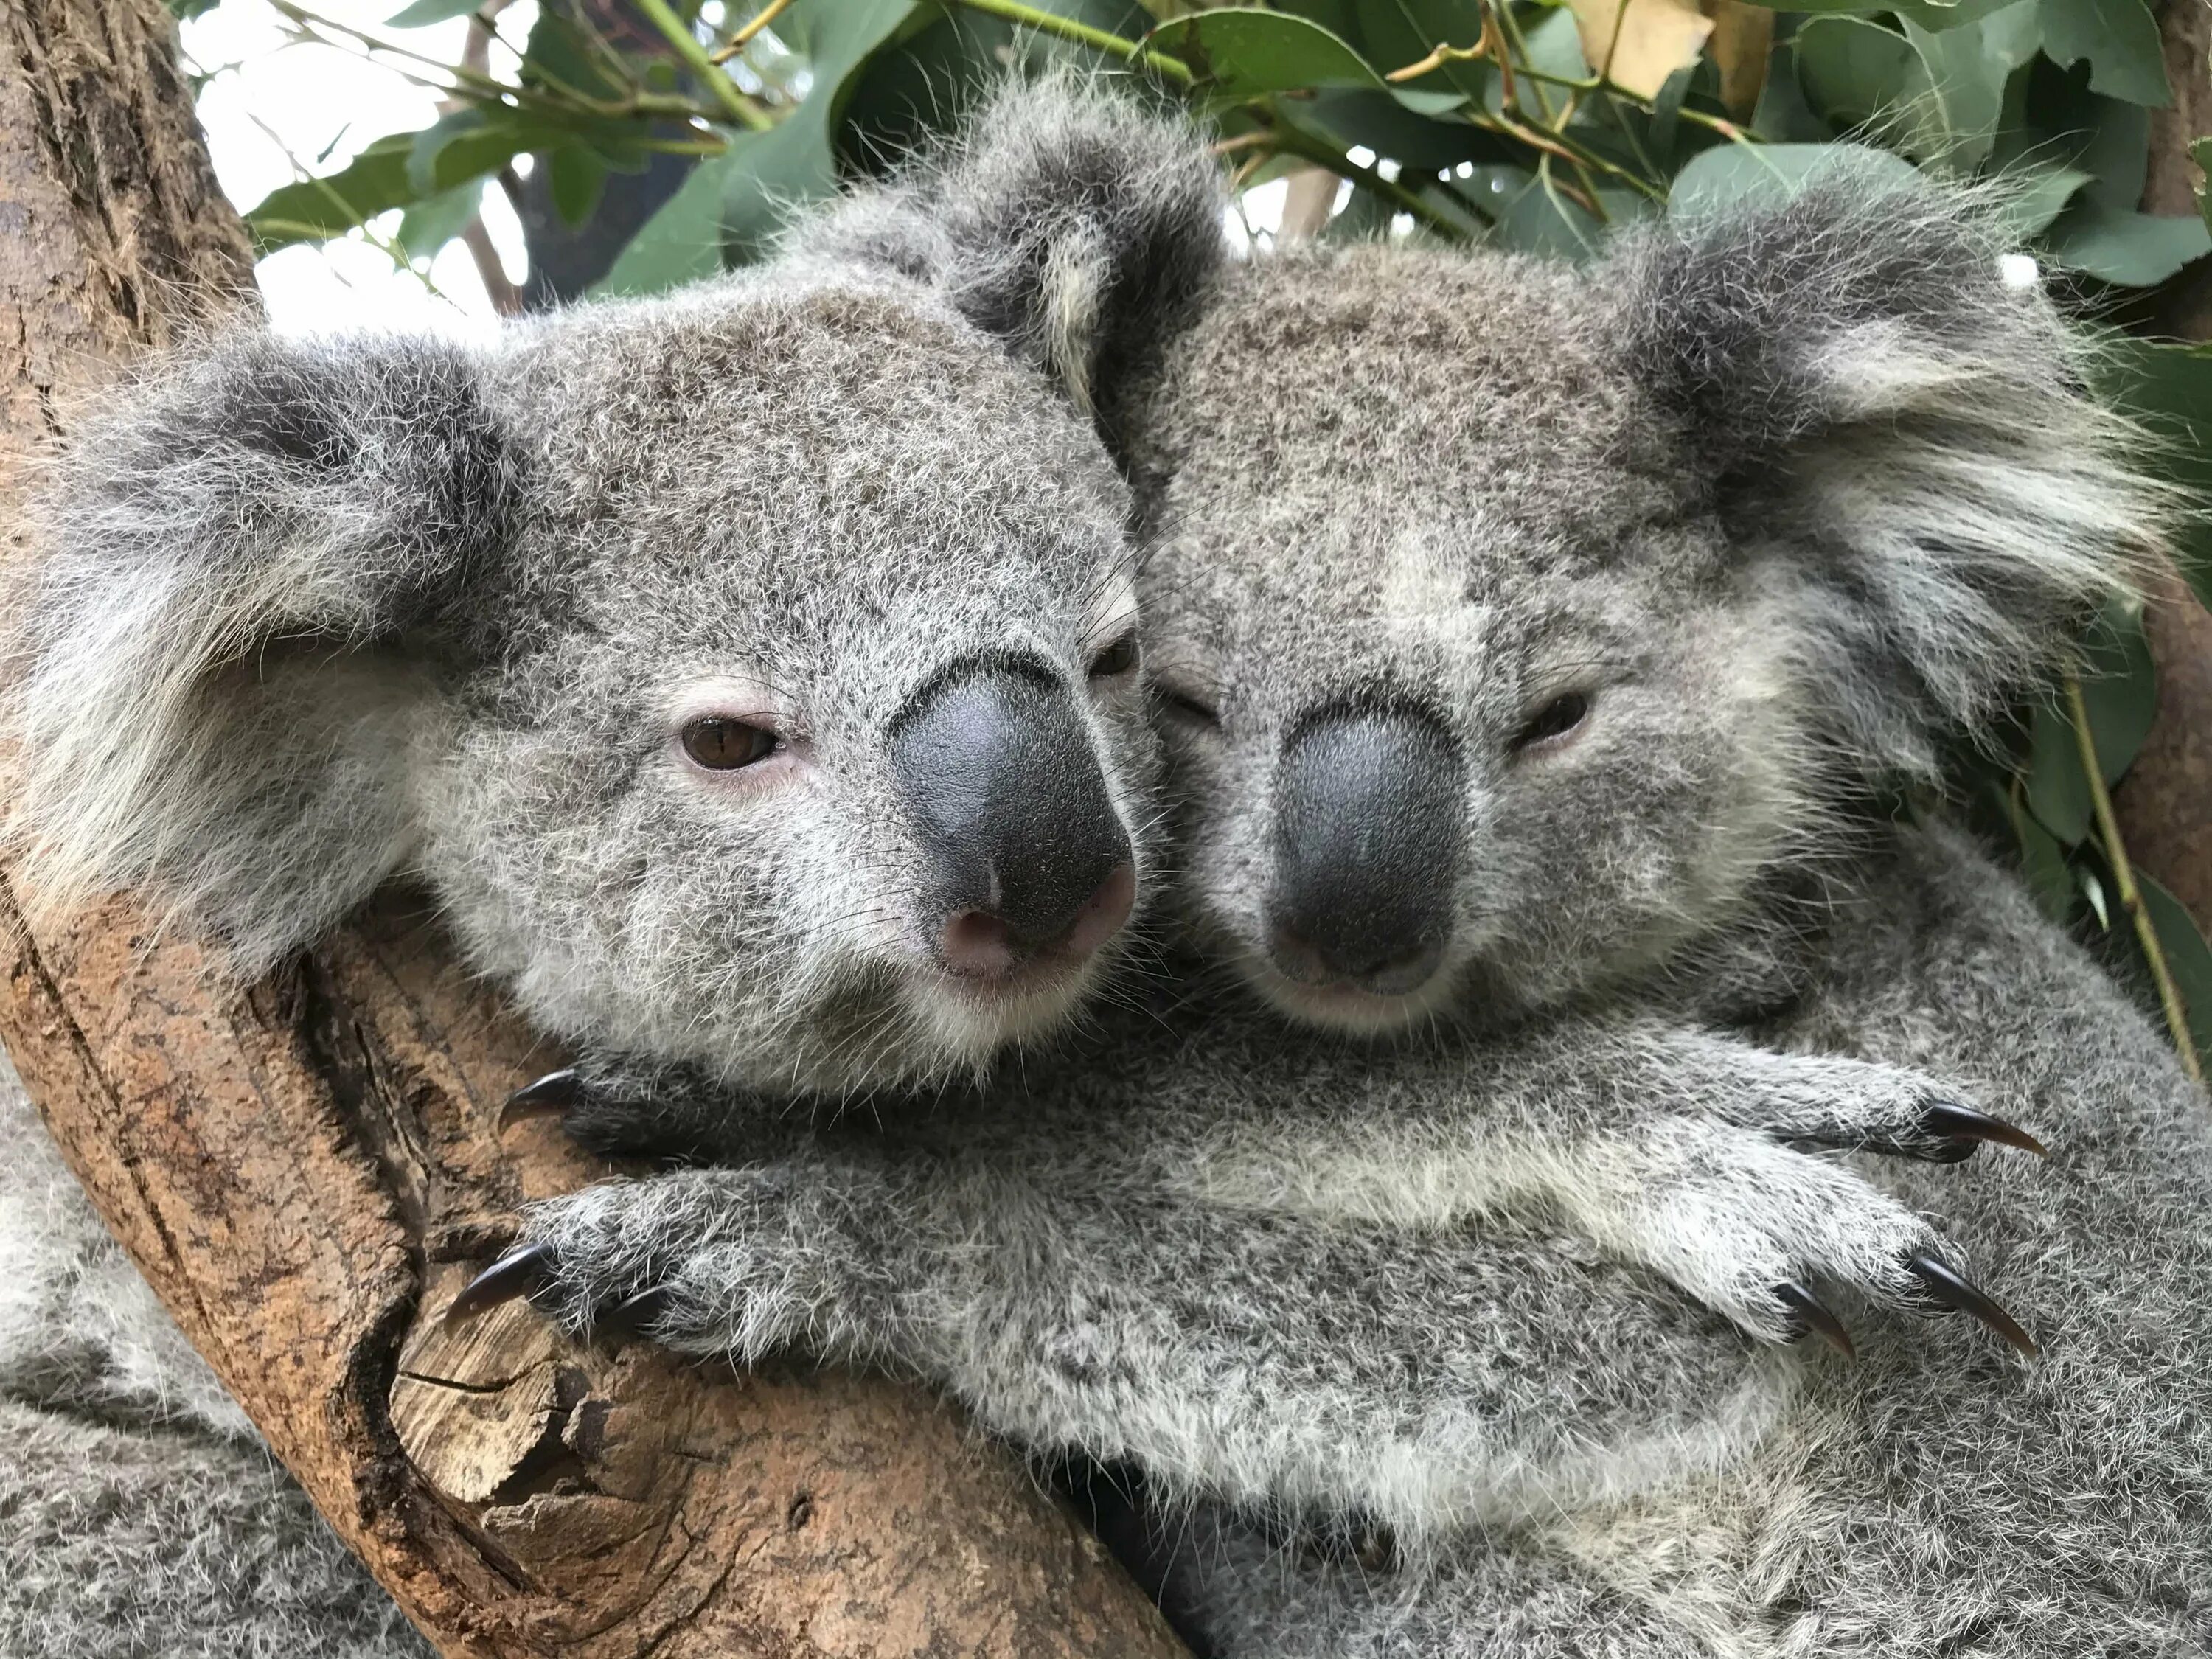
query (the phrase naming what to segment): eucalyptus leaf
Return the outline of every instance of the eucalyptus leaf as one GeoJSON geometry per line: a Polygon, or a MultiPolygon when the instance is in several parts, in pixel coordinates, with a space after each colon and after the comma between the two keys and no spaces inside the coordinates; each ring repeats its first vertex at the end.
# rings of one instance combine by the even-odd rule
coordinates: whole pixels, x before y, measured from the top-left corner
{"type": "Polygon", "coordinates": [[[1838,129],[1849,130],[1881,125],[1905,94],[1919,67],[1918,55],[1903,34],[1856,16],[1821,16],[1808,21],[1796,33],[1796,52],[1798,79],[1809,104],[1838,129]]]}
{"type": "Polygon", "coordinates": [[[2172,102],[2158,24],[2145,0],[2037,0],[2044,51],[2056,64],[2071,65],[2086,59],[2091,66],[2089,87],[2094,92],[2146,107],[2164,107],[2172,102]]]}
{"type": "Polygon", "coordinates": [[[2036,706],[2031,716],[2029,752],[2022,776],[2028,807],[2037,823],[2064,845],[2076,848],[2087,838],[2094,817],[2093,794],[2081,762],[2077,738],[2068,713],[2056,700],[2045,700],[2036,706]]]}
{"type": "Polygon", "coordinates": [[[2073,914],[2077,888],[2063,846],[2027,812],[2019,809],[2008,793],[1998,788],[2021,849],[2023,878],[2037,906],[2052,923],[2064,925],[2073,914]]]}
{"type": "Polygon", "coordinates": [[[479,178],[410,205],[404,212],[394,240],[398,248],[411,260],[434,258],[446,245],[466,228],[480,210],[484,181],[479,178]]]}
{"type": "Polygon", "coordinates": [[[585,144],[566,144],[552,149],[545,158],[550,197],[563,222],[572,228],[580,227],[590,219],[602,196],[610,169],[605,159],[585,144]]]}
{"type": "Polygon", "coordinates": [[[2113,209],[2100,202],[2084,200],[2069,206],[2051,225],[2045,245],[2051,260],[2062,267],[2119,285],[2147,288],[2166,280],[2191,261],[2212,252],[2212,233],[2201,216],[2168,216],[2113,209]]]}
{"type": "Polygon", "coordinates": [[[2091,738],[2106,787],[2117,784],[2130,768],[2154,724],[2157,710],[2157,677],[2139,611],[2117,602],[2108,605],[2082,643],[2082,660],[2079,679],[2091,738]]]}
{"type": "Polygon", "coordinates": [[[386,21],[386,27],[409,28],[423,27],[474,14],[481,8],[483,0],[414,0],[411,3],[386,21]]]}
{"type": "Polygon", "coordinates": [[[1699,153],[1674,179],[1668,205],[1670,216],[1700,217],[1747,205],[1770,204],[1789,199],[1812,182],[1831,179],[1852,179],[1882,187],[1910,187],[1918,183],[1917,170],[1893,152],[1860,144],[1777,144],[1725,143],[1699,153]]]}
{"type": "Polygon", "coordinates": [[[742,150],[733,149],[703,160],[691,170],[679,187],[630,240],[604,278],[591,291],[597,295],[654,292],[714,275],[722,268],[722,204],[732,179],[748,165],[742,150]]]}
{"type": "Polygon", "coordinates": [[[2139,422],[2153,441],[2138,452],[2137,459],[2188,494],[2174,516],[2174,544],[2179,566],[2202,600],[2212,606],[2212,350],[2112,334],[2105,338],[2094,359],[2100,394],[2139,422]]]}
{"type": "Polygon", "coordinates": [[[499,168],[515,156],[562,141],[562,131],[538,118],[501,106],[471,106],[447,113],[412,137],[405,161],[407,182],[417,198],[425,198],[499,168]]]}
{"type": "Polygon", "coordinates": [[[277,188],[244,215],[262,256],[297,242],[320,240],[343,234],[391,210],[404,208],[437,192],[418,189],[410,179],[408,160],[418,136],[411,132],[391,135],[373,142],[338,172],[277,188]]]}
{"type": "Polygon", "coordinates": [[[2201,1066],[2212,1073],[2212,950],[2187,910],[2166,888],[2138,871],[2135,875],[2148,917],[2160,943],[2169,976],[2182,1003],[2185,1018],[2201,1066]]]}
{"type": "Polygon", "coordinates": [[[1147,46],[1181,59],[1208,88],[1224,96],[1243,100],[1273,93],[1311,88],[1350,88],[1389,91],[1381,74],[1344,39],[1316,22],[1289,14],[1239,8],[1199,12],[1158,26],[1146,38],[1147,46]]]}

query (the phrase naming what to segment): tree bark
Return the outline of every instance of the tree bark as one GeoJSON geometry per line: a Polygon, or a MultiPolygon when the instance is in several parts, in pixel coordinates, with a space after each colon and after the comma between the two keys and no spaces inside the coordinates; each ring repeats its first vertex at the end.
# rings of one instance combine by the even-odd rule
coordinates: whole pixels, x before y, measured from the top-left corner
{"type": "MultiPolygon", "coordinates": [[[[2157,718],[2153,731],[2114,796],[2115,809],[2133,860],[2173,893],[2207,933],[2212,935],[2212,617],[2179,579],[2169,575],[2151,594],[2145,623],[2160,679],[2157,718]]],[[[2193,213],[2203,175],[2188,152],[2192,139],[2212,135],[2212,0],[2165,0],[2159,15],[2173,106],[2153,113],[2143,209],[2162,214],[2193,213]]],[[[2212,258],[2183,273],[2160,298],[2154,325],[2180,338],[2212,340],[2212,258]]]]}
{"type": "MultiPolygon", "coordinates": [[[[1038,1656],[1165,1659],[1180,1651],[1155,1612],[1085,1530],[1042,1496],[1011,1457],[924,1393],[876,1378],[690,1367],[646,1345],[573,1348],[514,1308],[456,1333],[441,1328],[437,1310],[507,1233],[516,1203],[603,1174],[539,1122],[499,1134],[496,1106],[514,1086],[557,1060],[456,964],[420,896],[390,895],[313,956],[243,993],[218,984],[190,941],[157,936],[145,911],[120,900],[67,927],[31,932],[0,883],[0,1037],[106,1221],[322,1511],[448,1656],[1038,1656]]],[[[70,394],[251,295],[247,245],[212,181],[156,0],[0,0],[0,514],[12,559],[27,556],[9,505],[26,459],[62,431],[70,394]]]]}

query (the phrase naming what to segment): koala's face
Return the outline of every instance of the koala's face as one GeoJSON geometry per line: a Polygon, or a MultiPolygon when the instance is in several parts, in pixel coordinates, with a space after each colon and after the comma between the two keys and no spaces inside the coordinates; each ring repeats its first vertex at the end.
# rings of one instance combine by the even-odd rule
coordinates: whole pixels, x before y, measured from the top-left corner
{"type": "Polygon", "coordinates": [[[515,983],[527,1007],[555,1029],[768,1086],[841,1090],[968,1067],[1066,1013],[1098,975],[1146,872],[1139,826],[1154,761],[1139,687],[1123,493],[1095,439],[1042,384],[911,289],[766,283],[719,286],[651,305],[574,313],[521,340],[494,374],[494,401],[527,444],[512,556],[477,599],[483,612],[423,793],[424,864],[475,958],[515,983]]]}
{"type": "Polygon", "coordinates": [[[1367,249],[1257,262],[1236,276],[1180,349],[1139,423],[1150,539],[1143,586],[1147,647],[1182,821],[1183,909],[1272,1001],[1297,1017],[1354,1029],[1390,1029],[1453,1005],[1540,1002],[1650,963],[1689,932],[1724,915],[1802,810],[1777,759],[1792,742],[1765,602],[1691,489],[1675,445],[1624,372],[1607,362],[1595,306],[1571,273],[1502,258],[1367,249]]]}

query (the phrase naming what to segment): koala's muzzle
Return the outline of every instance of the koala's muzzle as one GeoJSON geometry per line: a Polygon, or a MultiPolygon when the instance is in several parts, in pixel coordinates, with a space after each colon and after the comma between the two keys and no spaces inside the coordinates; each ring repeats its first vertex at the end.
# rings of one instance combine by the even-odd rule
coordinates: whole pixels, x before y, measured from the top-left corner
{"type": "Polygon", "coordinates": [[[893,723],[890,752],[927,858],[927,902],[938,917],[934,946],[940,963],[955,973],[985,978],[1004,977],[1039,956],[1080,961],[1113,936],[1130,915],[1135,894],[1131,843],[1111,799],[1093,743],[1066,687],[1041,663],[994,658],[964,665],[927,685],[893,723]]]}
{"type": "Polygon", "coordinates": [[[1460,759],[1449,735],[1417,712],[1346,710],[1307,723],[1294,732],[1279,763],[1275,787],[1275,881],[1272,896],[1270,950],[1276,966],[1291,979],[1318,985],[1352,983],[1378,995],[1405,995],[1428,981],[1443,959],[1454,921],[1454,895],[1464,852],[1464,813],[1460,759]]]}

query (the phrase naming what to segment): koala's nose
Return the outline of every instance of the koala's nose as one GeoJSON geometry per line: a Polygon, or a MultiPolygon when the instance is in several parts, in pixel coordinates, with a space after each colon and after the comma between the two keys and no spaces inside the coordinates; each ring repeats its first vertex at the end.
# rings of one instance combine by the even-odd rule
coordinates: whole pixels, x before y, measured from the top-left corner
{"type": "Polygon", "coordinates": [[[1295,733],[1279,761],[1275,787],[1275,876],[1269,944],[1277,968],[1309,984],[1352,981],[1379,994],[1405,994],[1427,981],[1442,961],[1449,940],[1465,838],[1461,764],[1449,734],[1417,713],[1346,711],[1309,724],[1295,733]]]}
{"type": "Polygon", "coordinates": [[[1107,942],[1128,918],[1136,893],[1130,841],[1112,800],[1092,742],[1066,686],[1042,665],[1012,659],[979,660],[927,685],[893,723],[891,759],[929,860],[928,900],[942,918],[936,949],[944,965],[956,972],[988,977],[1002,975],[1041,952],[1080,960],[1107,942]]]}

